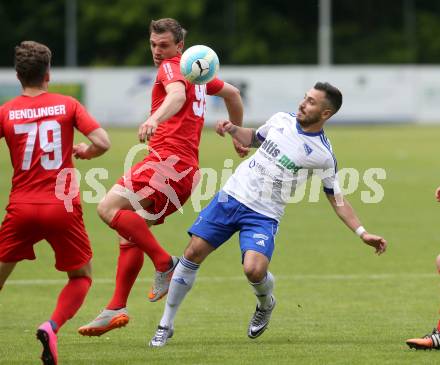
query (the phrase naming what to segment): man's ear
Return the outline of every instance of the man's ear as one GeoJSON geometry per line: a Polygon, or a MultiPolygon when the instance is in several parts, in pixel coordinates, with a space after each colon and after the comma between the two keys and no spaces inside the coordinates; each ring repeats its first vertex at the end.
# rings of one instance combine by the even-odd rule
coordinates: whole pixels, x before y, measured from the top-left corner
{"type": "Polygon", "coordinates": [[[182,41],[177,44],[177,48],[179,53],[183,53],[184,46],[184,42],[182,41]]]}
{"type": "Polygon", "coordinates": [[[321,116],[325,118],[323,119],[329,119],[333,114],[333,110],[329,108],[328,108],[324,109],[324,110],[321,115],[323,115],[321,116]]]}

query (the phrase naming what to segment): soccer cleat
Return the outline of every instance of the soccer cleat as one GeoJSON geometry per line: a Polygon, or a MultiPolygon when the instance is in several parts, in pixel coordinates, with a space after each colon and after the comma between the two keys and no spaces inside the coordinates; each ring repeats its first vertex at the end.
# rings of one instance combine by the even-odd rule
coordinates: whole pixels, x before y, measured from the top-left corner
{"type": "Polygon", "coordinates": [[[254,339],[260,336],[266,329],[269,323],[271,316],[273,310],[276,304],[276,299],[272,295],[272,306],[265,310],[261,309],[257,306],[252,318],[249,324],[248,331],[248,338],[254,339]]]}
{"type": "Polygon", "coordinates": [[[154,337],[150,340],[149,345],[151,347],[161,347],[165,346],[168,340],[172,337],[174,332],[173,328],[163,327],[159,325],[155,333],[154,337]]]}
{"type": "Polygon", "coordinates": [[[42,343],[43,349],[41,356],[41,359],[44,365],[58,365],[57,340],[57,336],[53,330],[51,325],[49,321],[47,321],[42,324],[38,327],[36,334],[37,339],[42,343]]]}
{"type": "Polygon", "coordinates": [[[423,350],[440,349],[440,331],[436,328],[434,328],[432,332],[433,333],[428,334],[421,338],[417,338],[411,339],[406,340],[406,344],[411,348],[413,348],[417,350],[423,350]]]}
{"type": "Polygon", "coordinates": [[[178,257],[172,256],[172,266],[167,272],[162,272],[156,271],[155,276],[154,284],[151,289],[148,295],[149,302],[155,302],[159,300],[165,296],[168,292],[169,287],[173,273],[179,261],[178,257]]]}
{"type": "Polygon", "coordinates": [[[79,328],[78,331],[81,335],[86,336],[100,336],[105,333],[116,328],[124,327],[128,324],[129,320],[128,312],[126,308],[122,308],[117,310],[104,309],[93,321],[79,328]]]}

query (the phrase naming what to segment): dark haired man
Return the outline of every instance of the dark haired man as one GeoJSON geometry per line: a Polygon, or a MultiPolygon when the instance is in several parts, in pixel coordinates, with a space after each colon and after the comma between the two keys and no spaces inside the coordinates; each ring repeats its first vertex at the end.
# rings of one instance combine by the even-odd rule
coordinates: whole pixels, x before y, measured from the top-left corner
{"type": "Polygon", "coordinates": [[[384,253],[387,244],[384,238],[369,233],[364,229],[351,206],[341,195],[336,175],[337,163],[330,143],[323,131],[324,123],[338,111],[342,103],[342,95],[338,89],[327,83],[318,83],[305,94],[304,100],[300,103],[297,114],[280,112],[271,117],[266,123],[256,130],[233,125],[230,121],[220,121],[217,125],[217,133],[223,136],[228,133],[245,146],[258,148],[257,152],[241,163],[222,189],[201,212],[189,232],[191,240],[173,274],[163,316],[149,346],[160,347],[165,345],[174,332],[174,320],[181,303],[193,285],[199,266],[210,253],[219,247],[238,231],[244,272],[256,296],[257,305],[248,327],[248,337],[253,339],[261,335],[267,327],[276,302],[273,295],[274,279],[268,268],[274,248],[275,236],[288,199],[298,186],[305,182],[310,172],[321,170],[324,190],[330,203],[341,220],[362,239],[364,243],[373,247],[377,254],[384,253]]]}
{"type": "MultiPolygon", "coordinates": [[[[99,336],[110,330],[124,326],[128,323],[129,319],[126,307],[129,294],[143,265],[144,253],[150,257],[156,269],[154,284],[148,296],[150,301],[155,302],[167,294],[170,280],[178,259],[170,255],[156,240],[149,227],[163,223],[166,217],[180,208],[190,196],[192,189],[198,180],[198,151],[205,114],[206,95],[216,95],[223,98],[227,108],[230,120],[237,125],[242,125],[243,108],[239,90],[233,86],[216,78],[206,85],[192,85],[181,75],[179,63],[184,46],[184,37],[186,32],[176,20],[169,18],[152,21],[150,25],[150,47],[154,63],[158,70],[152,93],[151,114],[139,129],[139,138],[141,142],[149,141],[150,154],[141,162],[133,166],[112,188],[98,207],[98,213],[105,223],[118,232],[120,239],[120,252],[118,260],[115,291],[112,298],[103,311],[91,322],[79,328],[79,334],[90,336],[99,336]],[[133,206],[133,195],[141,206],[133,206]],[[142,217],[136,213],[143,211],[142,217]]],[[[247,155],[247,150],[234,140],[234,146],[238,154],[242,156],[247,155]]]]}
{"type": "MultiPolygon", "coordinates": [[[[6,103],[0,107],[0,138],[5,137],[10,153],[14,171],[10,196],[6,215],[0,229],[0,290],[17,262],[26,259],[35,260],[33,245],[44,239],[48,241],[55,253],[55,269],[67,272],[69,280],[59,295],[57,305],[51,317],[38,328],[37,335],[43,346],[42,360],[45,365],[57,365],[57,332],[66,321],[74,316],[82,304],[91,284],[91,261],[92,253],[88,237],[83,222],[79,194],[68,204],[59,198],[59,192],[65,192],[65,184],[58,184],[60,173],[73,169],[72,154],[77,158],[90,159],[102,155],[111,145],[106,133],[77,100],[66,96],[47,92],[50,79],[50,72],[51,51],[45,45],[31,41],[26,41],[15,47],[15,69],[23,90],[21,95],[6,103]],[[73,146],[74,128],[78,130],[90,140],[90,145],[83,143],[73,146]]],[[[76,183],[71,174],[70,191],[78,190],[71,186],[76,183]]]]}

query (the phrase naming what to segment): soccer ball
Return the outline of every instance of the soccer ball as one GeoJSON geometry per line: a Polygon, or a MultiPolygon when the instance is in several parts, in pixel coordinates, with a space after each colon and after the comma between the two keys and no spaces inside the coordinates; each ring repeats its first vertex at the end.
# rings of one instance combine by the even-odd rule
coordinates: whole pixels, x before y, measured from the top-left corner
{"type": "Polygon", "coordinates": [[[205,84],[211,81],[216,75],[219,69],[219,60],[215,52],[209,47],[202,45],[196,45],[187,49],[182,55],[180,62],[180,69],[182,74],[190,83],[197,84],[205,84]]]}

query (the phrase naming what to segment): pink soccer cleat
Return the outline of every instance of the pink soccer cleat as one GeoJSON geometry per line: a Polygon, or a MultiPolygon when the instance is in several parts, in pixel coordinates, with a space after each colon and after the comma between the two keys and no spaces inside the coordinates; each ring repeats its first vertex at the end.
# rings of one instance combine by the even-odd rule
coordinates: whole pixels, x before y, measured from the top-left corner
{"type": "Polygon", "coordinates": [[[51,325],[49,321],[47,321],[42,324],[39,327],[36,334],[37,339],[42,343],[43,347],[43,351],[41,355],[41,359],[44,365],[58,365],[57,340],[57,336],[53,330],[51,325]]]}

